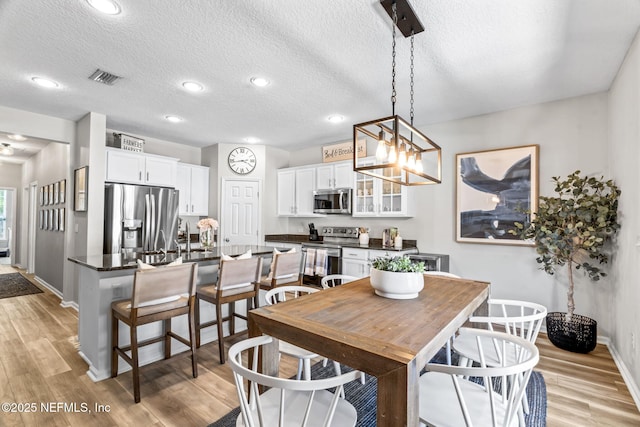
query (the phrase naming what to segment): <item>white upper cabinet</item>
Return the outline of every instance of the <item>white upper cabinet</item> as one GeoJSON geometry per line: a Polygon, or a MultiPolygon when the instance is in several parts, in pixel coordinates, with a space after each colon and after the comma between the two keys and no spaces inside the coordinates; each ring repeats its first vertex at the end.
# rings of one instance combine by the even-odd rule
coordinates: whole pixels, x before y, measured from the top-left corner
{"type": "Polygon", "coordinates": [[[317,189],[352,188],[354,180],[353,164],[350,160],[346,162],[332,163],[320,165],[316,167],[317,189]]]}
{"type": "Polygon", "coordinates": [[[106,182],[112,182],[151,185],[174,188],[176,184],[177,166],[178,162],[175,158],[139,153],[130,152],[119,149],[106,148],[106,182]]]}
{"type": "Polygon", "coordinates": [[[204,216],[208,216],[209,188],[209,167],[180,163],[177,164],[177,174],[176,187],[179,191],[179,215],[204,216]]]}
{"type": "Polygon", "coordinates": [[[302,216],[306,217],[321,216],[313,213],[314,197],[313,192],[316,187],[316,171],[315,167],[303,167],[301,168],[290,168],[278,170],[277,175],[277,202],[278,216],[302,216]]]}
{"type": "Polygon", "coordinates": [[[277,171],[277,216],[291,216],[295,215],[295,208],[296,204],[295,195],[295,170],[289,169],[285,169],[277,171]]]}
{"type": "MultiPolygon", "coordinates": [[[[408,188],[402,185],[356,172],[355,177],[355,187],[353,197],[354,202],[353,211],[353,216],[362,217],[411,217],[413,204],[408,196],[408,188]]],[[[374,159],[370,159],[362,164],[374,164],[374,159]]],[[[388,173],[400,173],[400,169],[388,173]]]]}
{"type": "Polygon", "coordinates": [[[315,168],[302,168],[300,169],[296,169],[296,216],[305,216],[314,215],[313,211],[314,203],[314,196],[313,191],[316,187],[316,183],[315,168]]]}

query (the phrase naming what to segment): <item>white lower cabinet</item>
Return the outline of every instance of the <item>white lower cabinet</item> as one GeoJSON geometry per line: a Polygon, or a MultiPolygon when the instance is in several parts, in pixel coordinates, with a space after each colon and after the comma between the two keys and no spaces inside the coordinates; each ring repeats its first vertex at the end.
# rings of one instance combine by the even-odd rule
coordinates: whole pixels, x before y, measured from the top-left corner
{"type": "Polygon", "coordinates": [[[370,267],[368,259],[368,251],[370,250],[344,247],[342,249],[342,274],[353,276],[359,278],[369,276],[370,267]]]}
{"type": "Polygon", "coordinates": [[[410,249],[401,251],[389,250],[374,250],[343,247],[342,250],[342,274],[349,275],[360,278],[365,277],[370,275],[371,261],[379,257],[395,257],[409,254],[418,253],[417,249],[410,249]]]}

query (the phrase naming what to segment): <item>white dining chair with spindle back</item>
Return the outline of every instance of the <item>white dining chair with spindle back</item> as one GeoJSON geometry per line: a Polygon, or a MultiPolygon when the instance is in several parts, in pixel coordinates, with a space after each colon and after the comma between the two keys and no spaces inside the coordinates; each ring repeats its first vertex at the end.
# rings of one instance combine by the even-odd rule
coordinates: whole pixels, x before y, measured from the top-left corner
{"type": "Polygon", "coordinates": [[[519,337],[501,332],[471,328],[460,328],[460,337],[477,342],[478,351],[483,361],[479,366],[458,366],[430,363],[426,365],[427,372],[419,378],[419,403],[420,421],[429,426],[476,426],[509,427],[516,426],[525,420],[520,418],[522,403],[531,374],[539,359],[538,349],[529,341],[519,337]],[[484,356],[496,350],[500,353],[503,360],[509,361],[500,366],[488,366],[484,361],[484,356]],[[506,387],[504,378],[511,379],[506,387]]]}
{"type": "Polygon", "coordinates": [[[360,376],[360,371],[352,371],[327,378],[312,380],[303,380],[289,379],[263,374],[258,371],[258,362],[263,346],[272,342],[273,338],[269,336],[260,336],[240,341],[229,348],[229,363],[233,372],[237,393],[240,403],[241,412],[238,416],[237,425],[254,426],[324,426],[354,427],[357,420],[357,412],[354,406],[340,396],[344,394],[344,385],[360,376]],[[260,394],[260,389],[267,390],[260,394]]]}
{"type": "MultiPolygon", "coordinates": [[[[308,380],[311,379],[311,360],[320,356],[311,352],[282,340],[279,340],[279,352],[298,359],[298,370],[296,378],[308,380]]],[[[315,293],[321,291],[319,289],[307,286],[292,285],[275,287],[266,292],[265,299],[267,305],[271,305],[304,295],[315,293]]],[[[339,363],[333,361],[335,370],[338,375],[342,372],[339,363]]]]}

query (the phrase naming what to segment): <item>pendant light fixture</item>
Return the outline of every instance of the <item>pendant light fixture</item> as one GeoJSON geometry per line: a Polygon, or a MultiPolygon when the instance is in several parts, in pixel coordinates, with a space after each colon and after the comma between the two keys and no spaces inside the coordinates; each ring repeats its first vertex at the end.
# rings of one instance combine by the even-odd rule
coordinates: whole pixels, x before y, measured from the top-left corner
{"type": "Polygon", "coordinates": [[[414,35],[425,30],[407,0],[381,0],[381,4],[392,19],[392,115],[390,116],[354,125],[353,132],[354,171],[395,183],[409,186],[441,183],[441,148],[424,134],[414,127],[414,35]],[[396,27],[406,37],[411,37],[410,94],[410,123],[395,114],[396,92],[396,27]],[[375,147],[375,161],[357,156],[357,143],[362,140],[366,141],[367,148],[375,147]]]}

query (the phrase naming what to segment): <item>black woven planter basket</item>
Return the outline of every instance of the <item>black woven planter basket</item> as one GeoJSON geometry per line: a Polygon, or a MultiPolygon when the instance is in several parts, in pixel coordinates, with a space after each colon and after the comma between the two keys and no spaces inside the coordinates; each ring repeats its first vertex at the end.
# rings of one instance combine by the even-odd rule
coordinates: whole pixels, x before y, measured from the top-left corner
{"type": "Polygon", "coordinates": [[[547,314],[546,321],[547,332],[549,340],[557,347],[568,351],[579,353],[589,353],[595,349],[597,342],[597,322],[589,317],[573,314],[571,322],[566,322],[566,313],[562,312],[551,312],[547,314]]]}

